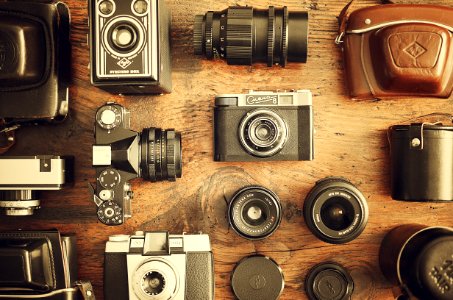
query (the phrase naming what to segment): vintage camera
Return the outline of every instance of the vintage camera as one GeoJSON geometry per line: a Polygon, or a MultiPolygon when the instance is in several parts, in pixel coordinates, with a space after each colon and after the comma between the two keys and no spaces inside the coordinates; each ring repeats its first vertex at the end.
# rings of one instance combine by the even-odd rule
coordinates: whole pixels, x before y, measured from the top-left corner
{"type": "Polygon", "coordinates": [[[96,169],[96,188],[90,187],[93,199],[98,208],[97,213],[99,220],[103,223],[109,225],[118,225],[124,223],[124,218],[131,217],[131,201],[133,194],[128,180],[139,177],[152,182],[167,180],[174,181],[182,175],[181,134],[172,129],[164,130],[157,128],[146,128],[140,133],[130,129],[130,112],[122,106],[114,103],[108,103],[98,109],[96,113],[95,130],[95,137],[96,143],[93,147],[93,165],[96,169]]]}
{"type": "Polygon", "coordinates": [[[204,234],[189,234],[175,235],[164,232],[138,232],[134,235],[119,235],[111,236],[106,244],[104,268],[104,293],[105,299],[127,299],[131,300],[140,299],[161,299],[182,300],[186,299],[209,300],[214,299],[214,282],[213,255],[211,251],[209,236],[204,234]]]}
{"type": "Polygon", "coordinates": [[[7,216],[23,216],[32,215],[36,209],[40,209],[40,202],[38,192],[42,190],[60,190],[73,183],[73,173],[74,157],[68,156],[0,156],[0,188],[0,208],[7,216]]]}
{"type": "Polygon", "coordinates": [[[4,119],[2,127],[7,128],[19,124],[34,123],[41,121],[62,121],[68,113],[68,93],[70,62],[70,52],[69,35],[70,19],[68,7],[61,2],[43,1],[10,1],[0,2],[0,119],[4,119]]]}
{"type": "Polygon", "coordinates": [[[170,32],[171,16],[163,0],[90,0],[89,6],[90,18],[90,29],[91,77],[92,84],[113,93],[129,94],[138,93],[149,93],[158,94],[171,92],[171,69],[170,32]]]}
{"type": "Polygon", "coordinates": [[[75,235],[61,235],[56,229],[47,231],[13,231],[0,233],[0,268],[2,272],[0,279],[0,299],[38,299],[61,300],[75,300],[79,299],[94,300],[95,298],[91,284],[85,281],[78,281],[76,241],[75,235]]]}
{"type": "Polygon", "coordinates": [[[267,92],[263,91],[257,92],[252,91],[247,94],[218,95],[215,100],[214,119],[214,139],[215,145],[214,161],[235,161],[312,160],[314,155],[313,138],[313,127],[312,96],[310,91],[306,90],[291,92],[267,92]]]}

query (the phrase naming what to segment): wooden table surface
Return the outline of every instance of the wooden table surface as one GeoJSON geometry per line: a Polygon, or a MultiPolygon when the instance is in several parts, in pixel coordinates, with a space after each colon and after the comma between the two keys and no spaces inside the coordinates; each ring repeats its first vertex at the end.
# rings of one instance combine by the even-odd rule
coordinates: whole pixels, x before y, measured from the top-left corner
{"type": "MultiPolygon", "coordinates": [[[[78,233],[79,277],[93,282],[97,299],[103,299],[103,256],[106,239],[113,234],[130,234],[137,230],[167,230],[173,233],[201,231],[210,234],[215,260],[216,299],[233,299],[228,279],[235,263],[245,256],[256,253],[268,255],[281,265],[285,278],[285,288],[281,299],[305,299],[304,282],[307,271],[315,264],[329,260],[343,264],[350,271],[355,283],[354,299],[392,299],[391,287],[381,274],[378,265],[378,248],[385,233],[396,225],[407,223],[453,226],[450,204],[396,202],[389,197],[389,149],[386,137],[387,127],[430,112],[452,112],[452,99],[407,99],[372,101],[353,101],[346,96],[342,67],[341,52],[334,43],[337,27],[336,17],[347,0],[263,1],[166,0],[172,10],[173,70],[174,93],[163,96],[115,96],[91,86],[89,79],[89,50],[86,43],[88,6],[84,0],[66,0],[72,12],[72,30],[73,82],[70,92],[70,117],[61,125],[20,129],[17,144],[8,155],[67,154],[76,156],[75,185],[63,191],[43,193],[41,210],[31,217],[16,218],[0,217],[0,229],[37,229],[56,228],[63,232],[78,233]],[[87,184],[95,181],[91,160],[95,109],[107,101],[118,101],[131,111],[133,130],[141,130],[145,127],[175,128],[183,133],[183,177],[175,182],[150,183],[139,179],[132,182],[135,195],[132,205],[132,217],[121,226],[109,227],[98,222],[94,205],[88,191],[87,184]],[[221,163],[213,161],[213,106],[215,94],[238,93],[248,90],[310,89],[314,96],[315,160],[308,162],[221,163]],[[229,66],[223,61],[209,61],[193,55],[192,33],[194,16],[210,10],[220,10],[235,4],[264,7],[286,5],[292,10],[308,10],[310,15],[309,54],[307,64],[290,64],[285,68],[264,66],[229,66]],[[302,209],[305,196],[317,180],[332,175],[348,177],[366,196],[370,210],[368,225],[361,236],[348,244],[332,245],[320,241],[311,234],[303,220],[302,209]],[[284,212],[282,224],[272,237],[257,242],[247,241],[229,229],[226,214],[227,200],[237,189],[250,184],[262,185],[277,193],[282,201],[284,212]]],[[[358,1],[353,8],[374,4],[378,1],[358,1]]],[[[429,3],[447,4],[452,2],[438,0],[429,3]]]]}

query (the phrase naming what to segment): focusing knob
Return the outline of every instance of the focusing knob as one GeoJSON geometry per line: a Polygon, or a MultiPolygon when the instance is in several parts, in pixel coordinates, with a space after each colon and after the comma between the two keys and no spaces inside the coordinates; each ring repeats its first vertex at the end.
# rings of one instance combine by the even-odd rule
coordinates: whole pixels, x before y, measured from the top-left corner
{"type": "Polygon", "coordinates": [[[213,53],[213,20],[214,16],[213,12],[208,12],[206,15],[206,20],[205,35],[206,33],[205,40],[205,54],[208,59],[212,59],[214,54],[213,53]]]}
{"type": "Polygon", "coordinates": [[[112,201],[105,201],[98,207],[98,211],[97,212],[98,218],[103,224],[110,225],[118,225],[123,223],[122,212],[122,210],[120,206],[116,203],[112,201]]]}
{"type": "Polygon", "coordinates": [[[176,134],[174,130],[169,130],[166,132],[167,136],[167,168],[168,180],[171,181],[175,181],[176,177],[176,154],[175,143],[176,145],[175,136],[176,134]]]}
{"type": "Polygon", "coordinates": [[[228,9],[227,32],[226,36],[228,41],[226,51],[226,55],[228,64],[243,65],[252,65],[252,32],[253,12],[253,8],[249,7],[237,7],[228,9]]]}
{"type": "Polygon", "coordinates": [[[197,55],[203,55],[203,24],[204,16],[202,15],[196,15],[195,17],[193,38],[194,46],[194,53],[197,55]]]}
{"type": "Polygon", "coordinates": [[[111,189],[115,187],[121,182],[121,178],[119,173],[116,169],[108,168],[110,169],[106,169],[99,174],[98,180],[102,187],[106,188],[107,189],[111,189]]]}
{"type": "Polygon", "coordinates": [[[113,129],[119,125],[122,121],[121,111],[116,107],[112,105],[108,105],[101,107],[98,111],[96,115],[96,120],[100,127],[101,127],[108,130],[113,129]]]}

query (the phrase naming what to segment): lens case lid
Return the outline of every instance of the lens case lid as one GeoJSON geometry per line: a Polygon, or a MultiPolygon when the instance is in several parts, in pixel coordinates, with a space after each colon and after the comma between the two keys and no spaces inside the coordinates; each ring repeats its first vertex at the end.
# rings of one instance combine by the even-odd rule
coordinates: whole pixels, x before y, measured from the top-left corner
{"type": "Polygon", "coordinates": [[[253,255],[244,258],[236,265],[231,275],[231,285],[233,292],[237,299],[242,300],[275,300],[279,298],[284,288],[284,278],[282,270],[275,261],[268,257],[260,255],[253,255]]]}
{"type": "Polygon", "coordinates": [[[306,292],[310,300],[345,300],[350,298],[354,288],[354,284],[352,278],[346,270],[341,265],[334,263],[320,263],[310,270],[306,278],[305,285],[306,292]]]}
{"type": "Polygon", "coordinates": [[[424,246],[421,250],[416,261],[416,269],[415,271],[419,287],[425,298],[443,300],[453,299],[453,290],[451,284],[451,277],[453,273],[453,262],[452,258],[453,246],[453,236],[443,236],[433,240],[424,246]]]}
{"type": "Polygon", "coordinates": [[[229,202],[228,213],[228,218],[230,225],[237,234],[247,239],[254,240],[258,240],[263,239],[271,235],[280,225],[282,217],[282,207],[279,199],[277,195],[271,191],[261,186],[249,186],[243,188],[236,192],[229,202]]]}

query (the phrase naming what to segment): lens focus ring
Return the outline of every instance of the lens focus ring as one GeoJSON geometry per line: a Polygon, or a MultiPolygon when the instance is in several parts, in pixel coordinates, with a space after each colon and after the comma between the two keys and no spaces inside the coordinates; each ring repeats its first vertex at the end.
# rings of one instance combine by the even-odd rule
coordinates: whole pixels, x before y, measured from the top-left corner
{"type": "Polygon", "coordinates": [[[240,8],[232,8],[228,9],[227,32],[226,37],[228,42],[226,50],[227,60],[228,64],[243,65],[252,65],[252,32],[253,12],[253,8],[249,7],[242,7],[240,8]]]}

